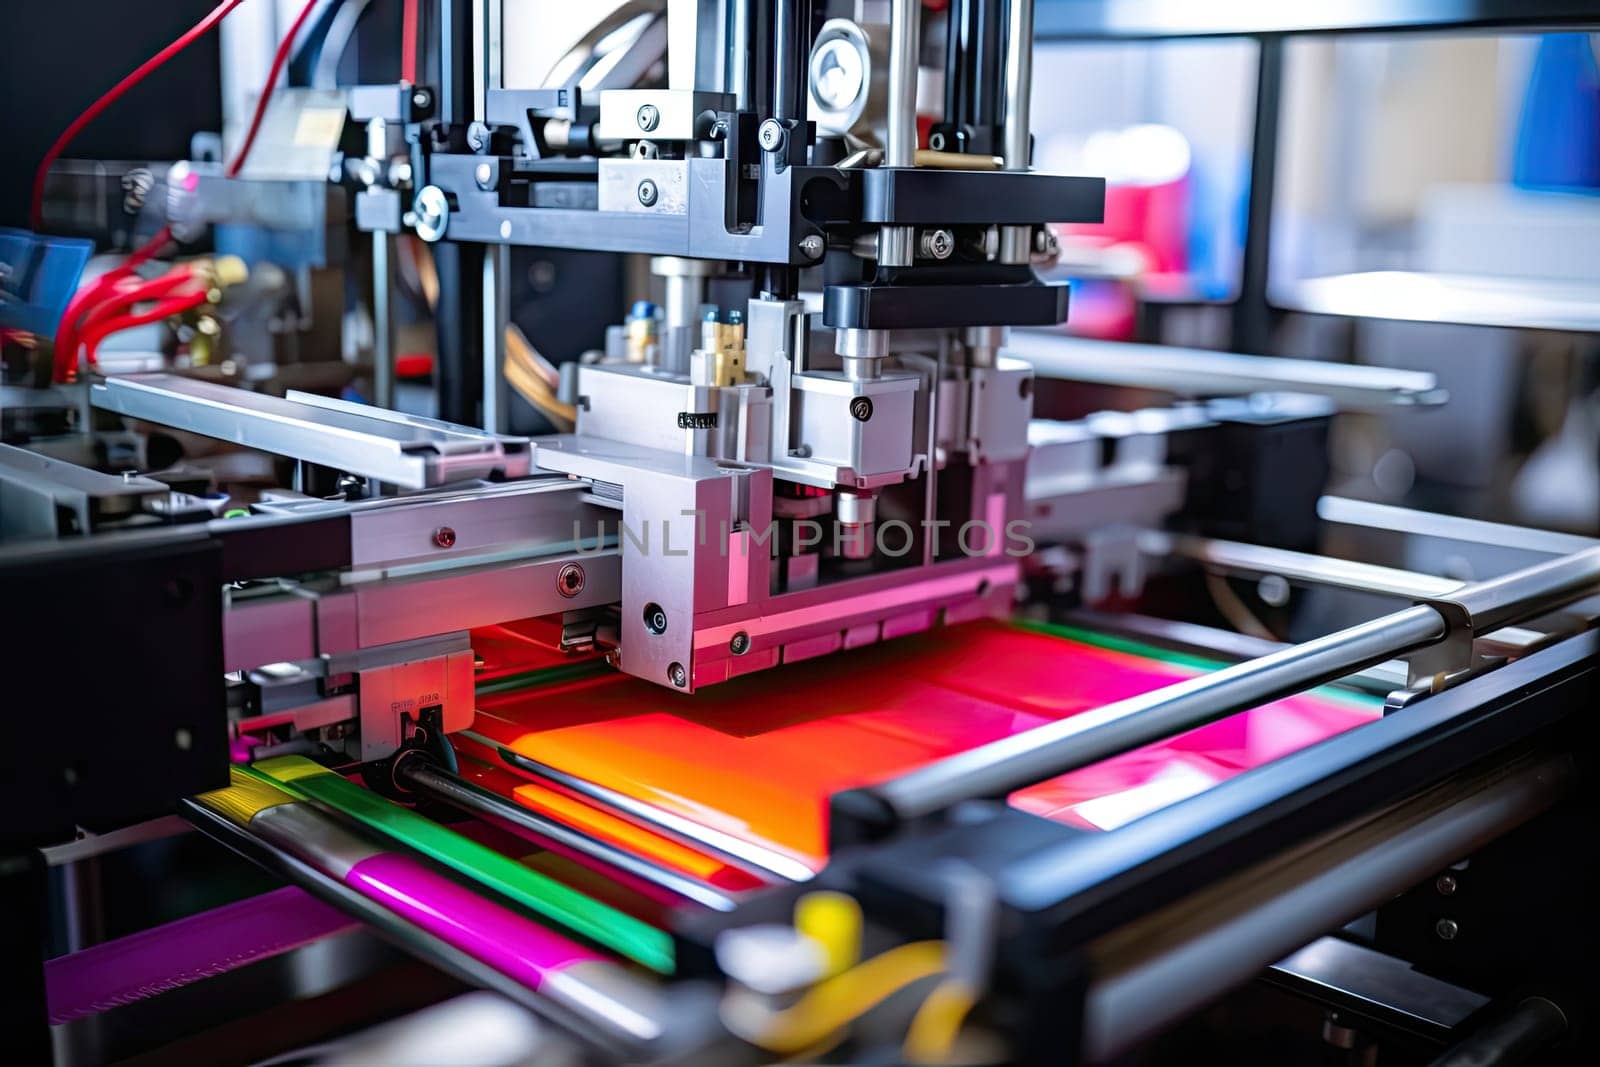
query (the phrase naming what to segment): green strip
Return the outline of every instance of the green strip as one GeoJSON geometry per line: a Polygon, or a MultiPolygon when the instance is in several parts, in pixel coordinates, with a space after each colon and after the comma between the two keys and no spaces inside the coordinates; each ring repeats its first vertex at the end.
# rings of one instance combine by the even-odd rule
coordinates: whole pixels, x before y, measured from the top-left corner
{"type": "MultiPolygon", "coordinates": [[[[1211,672],[1230,665],[1230,661],[1214,659],[1152,645],[1125,637],[1098,633],[1060,624],[1019,619],[1011,622],[1014,627],[1074,641],[1079,643],[1136,656],[1211,672]]],[[[1382,698],[1358,690],[1326,685],[1308,691],[1321,698],[1370,712],[1384,704],[1382,698]]]]}
{"type": "Polygon", "coordinates": [[[321,803],[477,881],[528,908],[665,975],[674,971],[674,948],[669,935],[396,804],[302,757],[279,757],[248,768],[250,772],[303,799],[321,803]]]}
{"type": "Polygon", "coordinates": [[[587,678],[609,670],[609,665],[603,657],[580,662],[560,665],[510,675],[480,683],[476,687],[476,695],[489,695],[536,685],[545,685],[587,678]]]}

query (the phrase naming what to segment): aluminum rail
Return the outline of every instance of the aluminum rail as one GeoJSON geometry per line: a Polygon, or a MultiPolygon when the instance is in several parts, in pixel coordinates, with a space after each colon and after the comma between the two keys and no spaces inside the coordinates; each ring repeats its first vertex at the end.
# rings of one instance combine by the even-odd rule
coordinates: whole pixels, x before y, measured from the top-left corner
{"type": "Polygon", "coordinates": [[[1383,412],[1401,408],[1437,406],[1449,398],[1432,373],[1368,366],[1240,354],[1188,348],[1073,338],[1048,330],[1018,329],[1011,333],[1006,353],[1029,361],[1039,376],[1125,387],[1141,387],[1182,395],[1210,397],[1259,392],[1300,392],[1324,396],[1341,410],[1383,412]]]}
{"type": "Polygon", "coordinates": [[[1461,587],[1442,604],[1422,604],[1307,642],[1142,695],[1114,703],[952,756],[875,786],[838,795],[836,807],[844,820],[859,820],[868,836],[881,836],[898,823],[931,815],[968,799],[1003,796],[1020,788],[1094,763],[1452,638],[1464,627],[1480,632],[1535,616],[1600,589],[1600,548],[1525,568],[1490,581],[1461,587]]]}
{"type": "Polygon", "coordinates": [[[1254,866],[1090,945],[1094,974],[1085,1002],[1084,1059],[1090,1063],[1116,1059],[1144,1040],[1254,976],[1283,954],[1373,907],[1553,806],[1572,786],[1577,775],[1569,756],[1549,756],[1447,783],[1277,859],[1254,866]]]}
{"type": "Polygon", "coordinates": [[[1358,591],[1422,600],[1451,595],[1467,585],[1464,581],[1366,563],[1218,539],[1151,530],[1139,533],[1139,549],[1150,556],[1176,556],[1230,571],[1254,574],[1274,574],[1290,579],[1358,591]]]}
{"type": "MultiPolygon", "coordinates": [[[[1171,555],[1195,561],[1206,566],[1235,573],[1277,576],[1336,588],[1423,601],[1447,603],[1469,584],[1465,581],[1348,560],[1224,540],[1146,530],[1139,535],[1140,550],[1151,556],[1171,555]]],[[[1522,650],[1546,639],[1545,633],[1511,626],[1493,630],[1493,623],[1478,623],[1472,627],[1474,638],[1485,639],[1503,650],[1522,650]]]]}
{"type": "Polygon", "coordinates": [[[598,861],[641,880],[711,909],[724,912],[733,910],[735,903],[730,896],[712,887],[653,863],[615,846],[525,808],[463,778],[417,760],[405,760],[395,768],[395,779],[406,788],[469,813],[527,832],[598,861]]]}
{"type": "Polygon", "coordinates": [[[531,449],[526,438],[496,435],[479,429],[294,391],[282,398],[164,372],[110,377],[90,390],[93,406],[120,414],[412,489],[428,488],[500,474],[508,478],[527,476],[531,469],[531,449]]]}

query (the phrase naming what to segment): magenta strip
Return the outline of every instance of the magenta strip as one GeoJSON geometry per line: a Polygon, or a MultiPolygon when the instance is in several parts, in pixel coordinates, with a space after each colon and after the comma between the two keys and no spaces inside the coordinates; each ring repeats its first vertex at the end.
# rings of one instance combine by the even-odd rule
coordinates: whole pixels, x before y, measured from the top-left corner
{"type": "Polygon", "coordinates": [[[345,877],[346,883],[449,944],[536,989],[547,976],[572,964],[605,957],[520,916],[406,857],[394,854],[380,854],[357,863],[345,877]]]}
{"type": "Polygon", "coordinates": [[[358,925],[354,919],[295,887],[286,887],[47,961],[45,970],[50,1023],[60,1024],[169,991],[294,949],[358,925]]]}

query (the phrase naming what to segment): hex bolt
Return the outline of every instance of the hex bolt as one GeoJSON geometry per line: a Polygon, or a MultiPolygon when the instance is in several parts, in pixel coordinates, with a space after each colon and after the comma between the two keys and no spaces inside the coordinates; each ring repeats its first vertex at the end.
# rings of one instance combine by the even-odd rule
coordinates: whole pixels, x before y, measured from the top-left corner
{"type": "Polygon", "coordinates": [[[586,583],[585,572],[581,565],[574,563],[569,563],[561,568],[557,577],[557,589],[561,596],[569,598],[577,596],[583,589],[586,583]]]}
{"type": "Polygon", "coordinates": [[[668,678],[672,685],[679,688],[684,688],[687,684],[687,673],[682,663],[674,662],[668,667],[668,678]]]}
{"type": "Polygon", "coordinates": [[[954,252],[955,242],[953,233],[947,229],[940,228],[921,232],[920,247],[923,257],[938,260],[945,260],[954,252]]]}
{"type": "Polygon", "coordinates": [[[658,189],[653,181],[646,179],[637,186],[637,196],[640,203],[647,207],[654,205],[658,198],[658,189]]]}
{"type": "Polygon", "coordinates": [[[441,526],[434,531],[432,537],[434,545],[442,549],[448,549],[454,546],[457,540],[457,532],[450,526],[441,526]]]}
{"type": "Polygon", "coordinates": [[[484,162],[477,165],[475,169],[475,178],[479,187],[486,190],[490,189],[493,183],[494,169],[489,163],[484,162]]]}
{"type": "Polygon", "coordinates": [[[1435,925],[1435,933],[1442,940],[1449,941],[1455,939],[1459,932],[1459,926],[1456,921],[1448,918],[1440,918],[1435,925]]]}
{"type": "Polygon", "coordinates": [[[749,636],[745,631],[739,631],[731,638],[729,647],[732,654],[737,655],[743,655],[749,651],[751,643],[749,636]]]}
{"type": "Polygon", "coordinates": [[[651,132],[658,126],[660,118],[659,110],[655,105],[646,103],[639,108],[636,115],[637,126],[644,132],[651,132]]]}
{"type": "Polygon", "coordinates": [[[775,119],[769,118],[762,123],[758,131],[758,140],[762,149],[769,152],[775,152],[782,147],[786,138],[786,132],[782,123],[775,119]]]}
{"type": "Polygon", "coordinates": [[[1447,896],[1453,895],[1458,890],[1458,882],[1454,875],[1447,873],[1440,875],[1437,879],[1435,885],[1437,891],[1440,895],[1447,896]]]}
{"type": "Polygon", "coordinates": [[[824,254],[826,247],[825,241],[820,234],[807,234],[799,243],[799,249],[808,259],[817,260],[824,254]]]}

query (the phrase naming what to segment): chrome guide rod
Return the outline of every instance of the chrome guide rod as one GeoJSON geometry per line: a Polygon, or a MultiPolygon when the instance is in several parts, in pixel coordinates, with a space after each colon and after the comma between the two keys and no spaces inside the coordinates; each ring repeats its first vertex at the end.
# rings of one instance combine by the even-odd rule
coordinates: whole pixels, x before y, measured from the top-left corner
{"type": "Polygon", "coordinates": [[[1447,620],[1447,608],[1419,605],[1307,642],[1145,694],[1117,702],[952,756],[856,794],[863,817],[889,823],[928,816],[965,800],[1006,795],[1012,791],[1330,681],[1440,641],[1456,633],[1464,622],[1479,631],[1513,623],[1573,601],[1600,587],[1600,548],[1517,571],[1492,581],[1466,586],[1451,595],[1450,603],[1471,613],[1463,620],[1447,620]]]}
{"type": "MultiPolygon", "coordinates": [[[[643,1028],[634,1023],[641,1018],[632,998],[623,1006],[609,990],[584,983],[580,975],[565,983],[551,983],[537,991],[417,925],[409,919],[346,885],[341,872],[347,865],[338,850],[370,851],[371,846],[336,822],[303,804],[295,814],[305,832],[296,836],[270,836],[254,823],[243,827],[191,798],[179,801],[179,813],[199,831],[323,901],[364,921],[392,943],[465,983],[502,994],[565,1032],[607,1051],[637,1054],[668,1026],[664,1019],[649,1019],[643,1028]]],[[[632,973],[616,969],[631,979],[632,973]]]]}
{"type": "Polygon", "coordinates": [[[1032,50],[1034,31],[1034,0],[1010,0],[1007,4],[1007,28],[1004,76],[1005,112],[1002,131],[1002,155],[1006,170],[1027,170],[1029,165],[1030,141],[1030,114],[1032,79],[1032,50]]]}
{"type": "Polygon", "coordinates": [[[1083,1059],[1090,1063],[1111,1060],[1225,992],[1249,980],[1277,958],[1380,903],[1544,811],[1566,793],[1577,775],[1568,756],[1529,761],[1507,773],[1497,770],[1470,784],[1449,783],[1355,824],[1312,849],[1255,867],[1091,946],[1096,974],[1085,999],[1083,1059]]]}
{"type": "MultiPolygon", "coordinates": [[[[1030,114],[1032,79],[1032,56],[1034,29],[1034,0],[1008,0],[1006,5],[1007,25],[1003,88],[1005,108],[1002,130],[1002,156],[1005,169],[1011,171],[1028,171],[1030,162],[1030,114]]],[[[1032,228],[1028,226],[1002,226],[1000,230],[999,260],[1009,264],[1025,264],[1030,261],[1032,228]]]]}
{"type": "MultiPolygon", "coordinates": [[[[921,0],[893,0],[891,8],[889,78],[887,109],[887,135],[883,166],[907,168],[914,166],[918,140],[916,117],[916,101],[921,31],[921,0]]],[[[910,266],[914,260],[915,230],[912,226],[899,225],[880,228],[878,243],[878,263],[882,266],[910,266]]]]}
{"type": "Polygon", "coordinates": [[[884,166],[909,167],[914,165],[917,145],[916,108],[917,79],[919,55],[921,5],[920,0],[893,0],[891,12],[888,127],[884,166]]]}
{"type": "Polygon", "coordinates": [[[733,910],[736,902],[726,894],[521,806],[448,771],[414,759],[401,762],[395,769],[396,780],[404,787],[464,811],[508,824],[595,859],[644,881],[711,909],[724,912],[733,910]]]}

